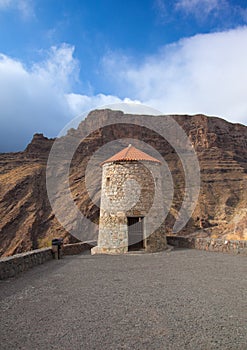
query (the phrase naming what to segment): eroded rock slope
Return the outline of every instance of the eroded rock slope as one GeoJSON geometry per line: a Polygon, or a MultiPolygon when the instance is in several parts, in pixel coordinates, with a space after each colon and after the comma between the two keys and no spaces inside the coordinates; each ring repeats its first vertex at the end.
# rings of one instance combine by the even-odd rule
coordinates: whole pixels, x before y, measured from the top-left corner
{"type": "MultiPolygon", "coordinates": [[[[179,234],[188,235],[198,235],[236,239],[247,239],[247,127],[239,124],[232,124],[219,118],[200,115],[191,116],[183,115],[172,116],[184,130],[190,139],[197,154],[200,166],[201,178],[201,188],[198,203],[191,218],[186,226],[179,234]]],[[[171,233],[174,224],[183,199],[185,181],[181,160],[173,148],[157,133],[149,128],[130,123],[134,120],[138,124],[139,116],[130,116],[118,111],[104,110],[92,111],[85,120],[81,122],[77,129],[70,129],[65,139],[68,143],[70,138],[80,138],[81,142],[74,155],[70,167],[70,188],[74,202],[80,211],[93,222],[97,223],[99,215],[100,187],[101,169],[94,166],[127,145],[130,140],[134,141],[142,150],[150,153],[149,145],[158,151],[168,165],[174,182],[174,189],[172,205],[166,220],[167,233],[171,233]],[[85,170],[90,181],[90,196],[85,179],[85,170]],[[115,140],[109,148],[104,150],[104,146],[115,140]],[[89,167],[93,157],[94,163],[89,167]],[[112,124],[102,128],[107,123],[112,124]]],[[[51,208],[46,189],[46,164],[54,139],[47,139],[41,134],[36,134],[26,150],[18,153],[0,154],[0,256],[6,256],[44,246],[50,243],[51,238],[61,236],[68,242],[77,241],[77,238],[72,237],[57,220],[51,208]]],[[[149,123],[157,123],[160,129],[167,127],[164,116],[158,117],[146,116],[149,123]]],[[[73,222],[73,217],[67,208],[65,202],[60,204],[66,217],[73,222]]],[[[89,232],[84,236],[92,239],[97,237],[97,229],[93,232],[89,232]]],[[[59,171],[63,172],[63,163],[59,171]]]]}

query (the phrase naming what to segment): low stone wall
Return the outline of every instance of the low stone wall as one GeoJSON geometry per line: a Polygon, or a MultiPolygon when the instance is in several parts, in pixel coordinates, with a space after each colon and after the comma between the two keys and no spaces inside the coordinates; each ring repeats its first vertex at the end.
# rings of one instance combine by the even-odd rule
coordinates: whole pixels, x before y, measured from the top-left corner
{"type": "MultiPolygon", "coordinates": [[[[0,280],[6,279],[10,277],[13,277],[24,271],[25,271],[37,265],[43,264],[43,263],[56,257],[54,253],[51,248],[42,248],[44,249],[39,249],[28,252],[23,253],[0,259],[0,280]]],[[[97,243],[93,241],[91,242],[81,242],[73,244],[67,244],[62,246],[61,257],[64,255],[74,255],[79,254],[86,251],[90,251],[97,243]]]]}
{"type": "Polygon", "coordinates": [[[234,241],[223,239],[198,238],[194,237],[171,236],[167,236],[167,243],[170,245],[181,248],[189,248],[209,251],[216,252],[222,252],[236,254],[240,254],[247,255],[247,241],[241,240],[234,240],[234,241]]]}
{"type": "Polygon", "coordinates": [[[63,245],[62,252],[63,255],[74,255],[82,253],[86,251],[90,251],[96,244],[97,243],[93,241],[91,242],[82,242],[70,244],[63,245]]]}
{"type": "Polygon", "coordinates": [[[13,256],[0,259],[0,279],[4,279],[15,276],[21,272],[25,271],[35,266],[43,263],[53,258],[51,249],[49,248],[45,248],[43,249],[39,249],[24,253],[20,254],[17,254],[13,256]]]}
{"type": "MultiPolygon", "coordinates": [[[[227,253],[247,255],[247,241],[240,241],[238,240],[234,241],[218,239],[203,238],[172,236],[167,236],[167,242],[169,245],[181,248],[189,248],[209,251],[218,252],[225,252],[227,253]]],[[[0,280],[15,276],[21,272],[25,271],[37,265],[39,265],[53,258],[52,249],[50,248],[45,248],[43,249],[39,249],[5,258],[0,259],[0,280]]],[[[64,245],[62,249],[62,255],[74,255],[89,251],[96,245],[96,242],[81,242],[77,243],[64,245]]]]}

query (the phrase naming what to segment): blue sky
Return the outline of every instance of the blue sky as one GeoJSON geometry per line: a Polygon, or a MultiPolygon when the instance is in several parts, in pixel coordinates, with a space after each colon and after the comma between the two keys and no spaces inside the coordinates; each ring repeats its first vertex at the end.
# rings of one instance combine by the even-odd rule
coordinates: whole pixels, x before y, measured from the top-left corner
{"type": "Polygon", "coordinates": [[[101,1],[57,0],[0,0],[0,151],[13,151],[23,149],[30,140],[34,132],[41,132],[50,137],[54,136],[74,117],[81,113],[101,105],[123,101],[141,102],[158,109],[164,113],[184,113],[193,114],[200,113],[219,116],[233,122],[247,123],[247,103],[246,92],[247,70],[247,1],[215,0],[151,0],[135,1],[105,0],[101,1]]]}

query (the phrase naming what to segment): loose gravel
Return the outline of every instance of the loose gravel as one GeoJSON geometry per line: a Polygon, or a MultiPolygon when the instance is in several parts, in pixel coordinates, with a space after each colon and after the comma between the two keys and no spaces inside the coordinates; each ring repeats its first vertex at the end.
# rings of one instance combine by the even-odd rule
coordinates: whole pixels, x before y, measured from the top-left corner
{"type": "Polygon", "coordinates": [[[155,349],[170,350],[209,350],[213,349],[236,350],[247,350],[247,282],[246,278],[247,266],[246,257],[217,253],[211,253],[203,251],[178,249],[172,251],[153,254],[129,254],[122,256],[100,256],[82,255],[66,257],[61,260],[48,262],[11,279],[0,282],[0,350],[54,349],[65,350],[89,349],[112,350],[125,349],[150,350],[155,349]]]}

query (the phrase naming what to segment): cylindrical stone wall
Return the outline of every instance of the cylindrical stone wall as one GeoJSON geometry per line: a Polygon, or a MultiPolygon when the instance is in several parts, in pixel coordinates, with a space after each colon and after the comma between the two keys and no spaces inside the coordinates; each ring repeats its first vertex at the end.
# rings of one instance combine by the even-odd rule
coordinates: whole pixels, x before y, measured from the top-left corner
{"type": "Polygon", "coordinates": [[[118,161],[103,164],[101,195],[100,219],[99,226],[99,233],[97,247],[92,249],[92,254],[103,253],[124,253],[128,251],[128,228],[127,217],[139,217],[143,218],[143,235],[144,249],[147,251],[158,251],[166,249],[166,241],[165,232],[162,223],[164,219],[164,202],[161,169],[161,163],[146,161],[118,161]]]}

